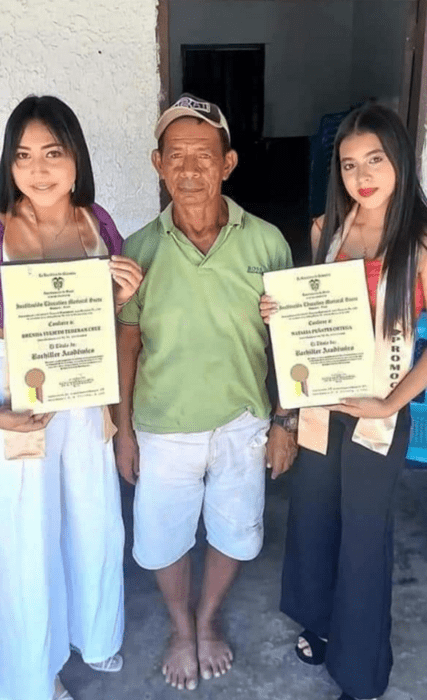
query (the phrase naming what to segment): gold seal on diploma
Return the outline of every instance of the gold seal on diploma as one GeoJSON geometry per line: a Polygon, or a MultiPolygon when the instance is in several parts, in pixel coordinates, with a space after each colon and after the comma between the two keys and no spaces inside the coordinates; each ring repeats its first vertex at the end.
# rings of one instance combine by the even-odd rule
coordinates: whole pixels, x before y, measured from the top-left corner
{"type": "Polygon", "coordinates": [[[44,372],[40,369],[35,368],[28,371],[25,376],[25,381],[29,389],[29,399],[31,403],[35,403],[37,399],[43,404],[43,397],[42,386],[45,381],[45,376],[44,372]]]}
{"type": "Polygon", "coordinates": [[[295,391],[297,396],[300,396],[302,392],[305,396],[309,396],[308,389],[307,379],[309,375],[309,370],[305,365],[301,364],[297,364],[292,367],[290,374],[292,379],[295,381],[295,391]]]}

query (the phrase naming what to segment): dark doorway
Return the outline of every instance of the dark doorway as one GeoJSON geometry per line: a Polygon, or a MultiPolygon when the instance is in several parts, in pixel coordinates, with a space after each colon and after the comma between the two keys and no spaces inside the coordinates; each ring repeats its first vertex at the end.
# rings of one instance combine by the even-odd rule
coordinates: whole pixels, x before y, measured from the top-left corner
{"type": "Polygon", "coordinates": [[[183,74],[182,91],[212,101],[224,111],[230,127],[233,148],[237,150],[239,157],[239,164],[229,181],[224,184],[223,191],[234,199],[246,209],[278,226],[291,245],[296,262],[307,262],[308,252],[307,229],[308,225],[307,208],[309,147],[307,138],[263,138],[264,112],[264,84],[265,44],[223,45],[181,45],[183,74]]]}
{"type": "Polygon", "coordinates": [[[182,45],[183,83],[183,91],[202,97],[218,105],[226,114],[235,146],[258,139],[262,136],[264,109],[264,75],[265,53],[263,44],[239,45],[182,45]]]}

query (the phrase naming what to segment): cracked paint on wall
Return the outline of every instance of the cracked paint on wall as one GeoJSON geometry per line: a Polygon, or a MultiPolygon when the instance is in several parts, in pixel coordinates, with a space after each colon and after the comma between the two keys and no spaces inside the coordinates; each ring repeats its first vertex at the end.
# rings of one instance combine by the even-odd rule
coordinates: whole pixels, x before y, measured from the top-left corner
{"type": "Polygon", "coordinates": [[[125,237],[158,214],[159,200],[157,177],[151,165],[150,154],[155,145],[153,129],[157,117],[160,86],[156,40],[157,0],[82,0],[2,0],[0,35],[0,131],[2,139],[5,123],[12,109],[28,94],[52,94],[64,100],[77,114],[86,137],[93,165],[96,188],[96,201],[107,209],[115,220],[121,232],[125,237]]]}

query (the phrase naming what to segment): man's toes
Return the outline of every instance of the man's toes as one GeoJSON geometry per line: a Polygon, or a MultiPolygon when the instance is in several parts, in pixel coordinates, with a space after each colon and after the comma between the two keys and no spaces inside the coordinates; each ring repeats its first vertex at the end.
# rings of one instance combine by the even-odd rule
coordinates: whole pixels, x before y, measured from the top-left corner
{"type": "Polygon", "coordinates": [[[181,671],[177,673],[177,689],[180,690],[184,690],[186,686],[186,683],[187,679],[186,674],[184,670],[181,671]]]}
{"type": "Polygon", "coordinates": [[[222,666],[222,659],[220,658],[210,658],[209,661],[210,666],[209,673],[215,677],[215,678],[219,678],[222,674],[223,673],[222,666]]]}
{"type": "Polygon", "coordinates": [[[224,674],[228,672],[231,668],[231,660],[229,659],[229,655],[227,654],[222,659],[221,658],[219,663],[220,669],[221,674],[224,674]]]}
{"type": "Polygon", "coordinates": [[[219,663],[219,670],[221,674],[222,675],[223,675],[228,671],[229,667],[225,658],[223,659],[221,659],[219,663]]]}
{"type": "Polygon", "coordinates": [[[172,687],[176,687],[177,685],[177,675],[174,671],[170,669],[166,677],[166,682],[170,684],[172,687]]]}
{"type": "Polygon", "coordinates": [[[200,673],[201,677],[205,680],[207,680],[211,679],[213,674],[211,669],[207,664],[203,664],[200,669],[200,673]]]}
{"type": "Polygon", "coordinates": [[[226,671],[225,666],[224,659],[220,657],[220,658],[216,659],[214,665],[213,663],[214,675],[217,678],[224,674],[226,671]]]}
{"type": "Polygon", "coordinates": [[[220,666],[216,664],[213,667],[213,674],[215,678],[219,678],[222,675],[220,666]]]}

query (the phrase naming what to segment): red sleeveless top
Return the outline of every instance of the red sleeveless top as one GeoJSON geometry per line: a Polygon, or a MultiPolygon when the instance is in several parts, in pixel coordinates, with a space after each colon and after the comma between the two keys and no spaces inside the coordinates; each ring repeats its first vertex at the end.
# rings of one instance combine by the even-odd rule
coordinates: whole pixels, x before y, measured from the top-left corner
{"type": "MultiPolygon", "coordinates": [[[[381,269],[381,260],[365,260],[365,270],[367,281],[370,303],[372,311],[375,311],[377,289],[379,281],[381,269]]],[[[424,294],[420,278],[418,277],[415,295],[415,316],[418,317],[418,316],[425,306],[424,294]]],[[[351,259],[344,253],[339,252],[336,259],[338,262],[351,259]]]]}

